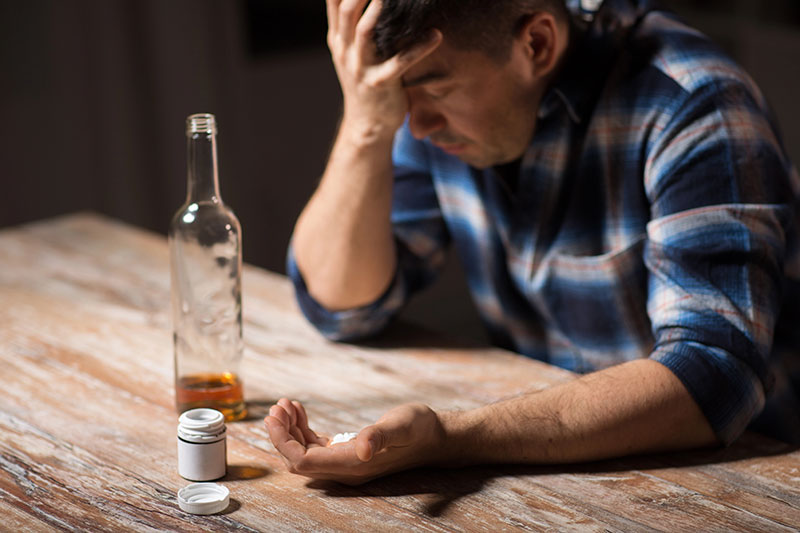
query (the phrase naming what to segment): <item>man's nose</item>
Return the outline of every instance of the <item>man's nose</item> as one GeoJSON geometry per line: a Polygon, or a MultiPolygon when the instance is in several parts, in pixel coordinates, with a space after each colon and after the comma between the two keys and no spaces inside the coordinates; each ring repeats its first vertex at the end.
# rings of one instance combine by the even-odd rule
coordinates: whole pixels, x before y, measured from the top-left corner
{"type": "Polygon", "coordinates": [[[446,119],[442,114],[432,109],[418,103],[411,102],[409,108],[409,128],[412,135],[417,139],[421,140],[444,128],[446,124],[446,119]]]}

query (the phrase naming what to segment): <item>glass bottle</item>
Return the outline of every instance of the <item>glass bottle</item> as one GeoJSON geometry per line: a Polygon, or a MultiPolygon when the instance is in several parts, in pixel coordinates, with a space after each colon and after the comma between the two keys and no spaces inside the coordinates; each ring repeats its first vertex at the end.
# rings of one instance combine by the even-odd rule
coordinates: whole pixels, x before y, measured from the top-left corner
{"type": "Polygon", "coordinates": [[[214,114],[195,114],[188,117],[186,123],[187,149],[187,199],[171,220],[168,239],[170,252],[176,407],[179,412],[202,407],[217,409],[230,421],[243,418],[246,414],[239,368],[243,351],[241,305],[241,225],[231,209],[222,203],[219,191],[216,144],[217,129],[214,114]]]}

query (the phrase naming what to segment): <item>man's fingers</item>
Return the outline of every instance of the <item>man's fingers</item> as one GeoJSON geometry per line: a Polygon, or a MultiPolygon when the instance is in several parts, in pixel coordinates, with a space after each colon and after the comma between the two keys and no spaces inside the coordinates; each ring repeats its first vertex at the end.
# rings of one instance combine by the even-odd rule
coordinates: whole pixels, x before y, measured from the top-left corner
{"type": "Polygon", "coordinates": [[[286,412],[284,408],[278,405],[272,405],[269,410],[269,415],[273,417],[277,420],[284,425],[287,430],[292,424],[290,415],[286,412]]]}
{"type": "Polygon", "coordinates": [[[273,444],[276,445],[284,443],[292,438],[289,433],[288,428],[280,418],[271,414],[264,418],[264,421],[273,444]]]}
{"type": "Polygon", "coordinates": [[[434,29],[427,37],[425,41],[419,43],[406,50],[402,51],[374,68],[371,74],[373,84],[378,85],[400,77],[412,67],[431,54],[441,43],[443,38],[440,31],[434,29]]]}
{"type": "Polygon", "coordinates": [[[296,414],[297,424],[302,430],[308,429],[308,421],[307,414],[304,408],[301,403],[293,399],[291,402],[296,414]]]}
{"type": "Polygon", "coordinates": [[[363,462],[369,462],[377,451],[383,450],[383,443],[386,439],[379,430],[373,425],[363,429],[356,438],[355,447],[357,457],[363,462]]]}
{"type": "Polygon", "coordinates": [[[361,464],[353,455],[352,447],[344,446],[334,447],[316,447],[307,449],[306,453],[303,457],[301,462],[294,465],[295,470],[301,474],[320,479],[329,478],[334,479],[359,474],[358,469],[361,464]]]}
{"type": "Polygon", "coordinates": [[[410,68],[429,55],[440,46],[443,40],[443,34],[437,29],[432,29],[424,40],[397,54],[393,59],[397,65],[401,75],[410,68]]]}
{"type": "Polygon", "coordinates": [[[305,447],[307,443],[306,439],[303,433],[299,427],[294,425],[289,428],[290,434],[301,444],[305,447]]]}
{"type": "Polygon", "coordinates": [[[334,33],[338,31],[338,20],[339,6],[342,0],[326,0],[326,4],[328,23],[329,33],[334,33]]]}
{"type": "Polygon", "coordinates": [[[283,408],[289,416],[291,421],[291,425],[297,425],[297,414],[294,406],[291,401],[286,398],[281,398],[277,403],[277,405],[283,408]]]}
{"type": "Polygon", "coordinates": [[[397,446],[406,446],[409,440],[410,430],[409,421],[400,419],[389,419],[385,421],[381,421],[374,425],[364,428],[357,437],[356,446],[356,453],[360,460],[365,462],[370,460],[377,454],[390,447],[397,446]]]}
{"type": "Polygon", "coordinates": [[[295,408],[297,415],[297,425],[304,437],[306,444],[314,443],[323,446],[327,444],[327,439],[318,436],[314,431],[310,429],[308,422],[308,417],[304,407],[300,402],[296,401],[291,402],[295,408]]]}
{"type": "Polygon", "coordinates": [[[375,48],[373,40],[373,31],[376,23],[379,17],[382,6],[382,0],[372,0],[363,15],[359,20],[355,29],[355,42],[356,46],[361,52],[361,57],[362,61],[370,62],[374,61],[375,53],[375,48]]]}
{"type": "MultiPolygon", "coordinates": [[[[305,446],[306,440],[302,433],[296,425],[296,421],[292,419],[292,416],[284,405],[273,405],[270,409],[270,416],[274,417],[283,424],[288,434],[305,446]]],[[[291,405],[290,408],[293,412],[294,408],[291,405]]]]}
{"type": "Polygon", "coordinates": [[[356,34],[362,36],[370,36],[381,12],[383,2],[380,0],[371,0],[369,5],[358,21],[356,27],[356,34]]]}
{"type": "Polygon", "coordinates": [[[277,417],[269,415],[264,420],[272,442],[278,451],[291,463],[297,462],[302,459],[306,452],[306,447],[292,437],[287,426],[277,417]]]}
{"type": "Polygon", "coordinates": [[[369,0],[341,0],[339,6],[337,22],[337,34],[347,43],[351,43],[355,38],[355,28],[364,11],[364,8],[369,0]]]}

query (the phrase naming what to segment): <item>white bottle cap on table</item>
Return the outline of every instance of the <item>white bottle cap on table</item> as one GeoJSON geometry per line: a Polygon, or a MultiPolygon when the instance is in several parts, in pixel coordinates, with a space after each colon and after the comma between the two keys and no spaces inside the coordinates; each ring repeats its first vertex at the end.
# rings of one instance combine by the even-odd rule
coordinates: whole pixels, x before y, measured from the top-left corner
{"type": "Polygon", "coordinates": [[[188,513],[200,515],[207,515],[217,513],[226,509],[229,504],[229,489],[222,485],[215,483],[194,483],[184,487],[178,491],[177,496],[179,507],[188,513]]]}

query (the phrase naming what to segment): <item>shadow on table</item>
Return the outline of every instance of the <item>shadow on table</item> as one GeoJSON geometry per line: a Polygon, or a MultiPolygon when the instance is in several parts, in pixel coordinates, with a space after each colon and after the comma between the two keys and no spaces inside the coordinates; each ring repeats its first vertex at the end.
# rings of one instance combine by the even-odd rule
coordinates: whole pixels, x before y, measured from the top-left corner
{"type": "Polygon", "coordinates": [[[433,330],[417,324],[399,319],[390,323],[388,327],[377,336],[359,341],[355,344],[367,347],[390,349],[400,348],[404,349],[423,348],[436,348],[466,350],[477,350],[494,348],[488,344],[482,344],[469,340],[460,339],[456,336],[433,330]]]}
{"type": "Polygon", "coordinates": [[[237,500],[233,498],[230,498],[228,507],[222,511],[214,514],[221,515],[227,515],[231,514],[235,512],[241,508],[241,503],[237,500]]]}
{"type": "Polygon", "coordinates": [[[445,513],[448,507],[462,498],[481,491],[487,481],[494,477],[480,474],[481,468],[451,469],[432,469],[417,469],[394,474],[357,486],[353,487],[329,481],[310,481],[306,486],[310,488],[323,491],[327,497],[338,498],[347,498],[368,496],[386,498],[414,495],[430,495],[425,499],[425,514],[432,517],[438,517],[445,513]]]}
{"type": "Polygon", "coordinates": [[[369,496],[387,498],[415,495],[423,496],[426,516],[437,517],[443,515],[451,505],[461,499],[481,491],[492,481],[501,478],[516,478],[546,487],[550,476],[560,475],[591,476],[670,469],[708,467],[727,463],[787,454],[796,451],[799,447],[766,438],[753,433],[746,433],[734,444],[725,448],[715,448],[655,455],[647,455],[579,464],[546,466],[514,465],[475,466],[456,469],[433,468],[417,469],[390,475],[358,486],[352,487],[329,481],[312,481],[307,484],[309,488],[323,491],[327,497],[344,498],[369,496]]]}
{"type": "Polygon", "coordinates": [[[569,472],[590,474],[595,473],[609,473],[636,470],[643,471],[668,468],[699,467],[718,465],[740,461],[788,454],[795,451],[800,447],[751,432],[746,432],[736,441],[728,447],[715,447],[678,452],[628,457],[570,466],[569,472]]]}
{"type": "Polygon", "coordinates": [[[269,408],[279,400],[277,399],[268,399],[246,400],[246,406],[247,414],[243,419],[237,422],[256,421],[262,421],[269,413],[269,408]]]}
{"type": "Polygon", "coordinates": [[[270,474],[270,470],[259,466],[247,465],[234,465],[228,464],[226,474],[220,481],[245,481],[262,478],[270,474]]]}

